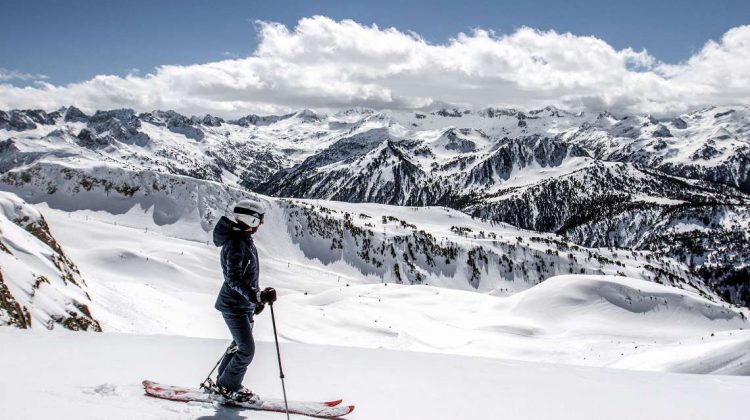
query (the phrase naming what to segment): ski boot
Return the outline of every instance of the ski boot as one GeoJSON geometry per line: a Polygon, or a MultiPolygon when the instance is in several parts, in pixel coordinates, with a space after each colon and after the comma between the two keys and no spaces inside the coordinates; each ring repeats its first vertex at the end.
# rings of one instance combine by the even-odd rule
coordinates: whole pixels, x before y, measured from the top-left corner
{"type": "Polygon", "coordinates": [[[212,382],[211,392],[219,397],[224,401],[221,402],[225,404],[240,403],[253,403],[259,401],[259,396],[244,386],[237,390],[233,391],[212,382]]]}

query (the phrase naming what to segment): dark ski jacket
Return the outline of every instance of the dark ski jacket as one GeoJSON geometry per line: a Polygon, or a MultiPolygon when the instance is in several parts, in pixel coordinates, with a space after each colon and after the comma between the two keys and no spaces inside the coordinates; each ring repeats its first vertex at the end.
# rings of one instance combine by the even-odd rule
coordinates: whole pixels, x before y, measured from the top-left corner
{"type": "Polygon", "coordinates": [[[255,306],[251,301],[257,301],[256,297],[259,289],[259,262],[256,248],[250,233],[241,230],[235,221],[223,216],[217,223],[213,231],[213,242],[217,247],[221,247],[221,264],[224,278],[224,282],[215,303],[215,308],[223,313],[236,314],[249,314],[253,313],[255,306]]]}

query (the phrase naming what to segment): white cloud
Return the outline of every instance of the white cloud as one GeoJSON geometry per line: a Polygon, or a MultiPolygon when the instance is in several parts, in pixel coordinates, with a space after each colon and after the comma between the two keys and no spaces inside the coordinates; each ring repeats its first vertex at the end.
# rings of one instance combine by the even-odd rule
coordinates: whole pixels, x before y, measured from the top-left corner
{"type": "Polygon", "coordinates": [[[251,57],[187,66],[163,66],[147,76],[133,73],[123,77],[101,75],[83,82],[60,86],[45,83],[24,87],[0,84],[0,108],[40,107],[51,108],[72,104],[88,110],[117,107],[132,107],[138,110],[173,109],[188,113],[211,113],[233,116],[251,113],[270,113],[305,107],[320,108],[367,106],[378,108],[419,108],[440,101],[474,107],[495,106],[534,107],[553,104],[568,108],[598,110],[604,108],[624,112],[672,113],[712,104],[748,104],[750,100],[750,25],[733,28],[717,42],[709,41],[702,50],[683,63],[666,65],[644,51],[617,50],[599,38],[523,28],[511,34],[501,35],[479,29],[467,34],[461,33],[443,45],[429,44],[417,34],[363,25],[350,20],[335,21],[325,17],[302,18],[293,30],[277,23],[258,22],[259,46],[251,57]]]}
{"type": "Polygon", "coordinates": [[[0,82],[4,82],[14,80],[28,81],[30,80],[34,81],[48,79],[48,76],[41,74],[34,74],[26,73],[15,70],[3,68],[0,67],[0,82]]]}

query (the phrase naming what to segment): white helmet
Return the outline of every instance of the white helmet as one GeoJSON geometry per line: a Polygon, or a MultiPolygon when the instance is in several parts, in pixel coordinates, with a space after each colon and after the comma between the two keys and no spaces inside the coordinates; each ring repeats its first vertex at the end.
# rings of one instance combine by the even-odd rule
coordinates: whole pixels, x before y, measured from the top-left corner
{"type": "Polygon", "coordinates": [[[241,223],[254,228],[260,225],[264,216],[264,209],[261,203],[256,199],[243,199],[235,204],[232,211],[235,218],[238,223],[241,223]]]}

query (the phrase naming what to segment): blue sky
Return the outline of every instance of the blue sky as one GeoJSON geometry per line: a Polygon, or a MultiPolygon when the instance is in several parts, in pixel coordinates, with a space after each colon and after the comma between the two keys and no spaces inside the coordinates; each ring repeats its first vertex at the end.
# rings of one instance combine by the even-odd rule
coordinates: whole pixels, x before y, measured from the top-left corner
{"type": "MultiPolygon", "coordinates": [[[[0,68],[22,73],[48,75],[47,81],[57,85],[86,80],[98,74],[124,75],[135,68],[146,74],[161,64],[188,64],[212,62],[233,56],[243,57],[252,54],[257,44],[256,20],[279,22],[291,28],[303,17],[322,14],[336,20],[352,19],[364,25],[375,23],[382,28],[392,26],[403,32],[414,31],[432,43],[443,43],[458,33],[478,27],[506,34],[522,26],[599,37],[617,49],[631,47],[637,50],[645,49],[658,60],[674,63],[687,59],[710,39],[718,40],[730,28],[750,22],[750,1],[731,0],[717,1],[548,1],[390,1],[257,1],[157,0],[131,1],[82,0],[76,1],[3,1],[0,7],[0,68]]],[[[20,85],[29,82],[18,78],[8,82],[20,85]]]]}
{"type": "Polygon", "coordinates": [[[72,104],[86,111],[126,107],[141,111],[170,109],[192,115],[208,113],[223,116],[283,113],[305,108],[325,111],[360,106],[381,109],[429,109],[445,106],[480,108],[490,106],[529,109],[552,105],[574,111],[602,111],[672,115],[712,105],[750,104],[750,1],[629,1],[537,0],[532,2],[472,1],[271,1],[147,0],[0,1],[0,109],[27,108],[55,109],[72,104]]]}

